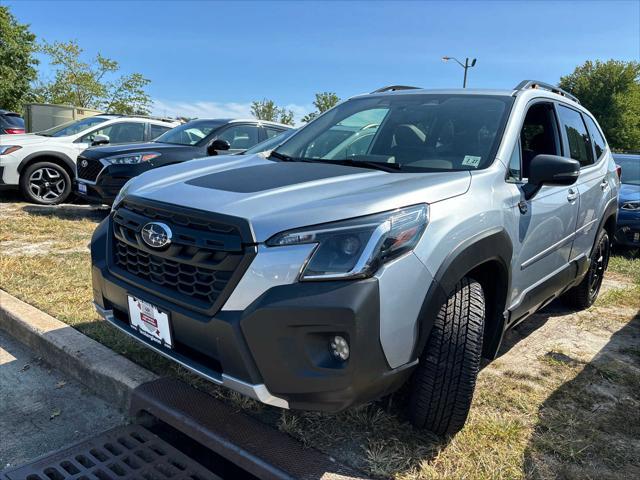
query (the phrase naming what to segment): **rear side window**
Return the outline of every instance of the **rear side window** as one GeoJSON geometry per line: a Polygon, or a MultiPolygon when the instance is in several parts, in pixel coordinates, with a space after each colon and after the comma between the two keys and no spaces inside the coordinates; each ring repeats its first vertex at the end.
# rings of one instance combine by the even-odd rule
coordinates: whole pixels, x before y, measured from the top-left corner
{"type": "Polygon", "coordinates": [[[571,158],[579,161],[582,167],[590,165],[594,163],[593,154],[588,133],[581,114],[577,111],[559,104],[558,112],[563,129],[565,133],[569,148],[569,153],[571,158]]]}
{"type": "Polygon", "coordinates": [[[586,122],[593,146],[595,152],[596,160],[599,160],[604,152],[606,147],[606,142],[599,129],[591,117],[585,114],[584,118],[586,122]]]}
{"type": "Polygon", "coordinates": [[[164,133],[171,129],[171,127],[167,127],[159,125],[151,124],[150,125],[150,138],[153,140],[157,138],[164,133]]]}
{"type": "Polygon", "coordinates": [[[271,138],[283,132],[283,129],[278,129],[270,127],[265,127],[267,138],[271,138]]]}

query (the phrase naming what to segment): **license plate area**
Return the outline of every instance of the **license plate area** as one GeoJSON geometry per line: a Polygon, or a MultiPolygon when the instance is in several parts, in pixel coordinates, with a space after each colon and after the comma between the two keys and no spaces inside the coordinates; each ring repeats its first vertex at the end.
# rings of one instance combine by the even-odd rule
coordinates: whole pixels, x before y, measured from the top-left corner
{"type": "Polygon", "coordinates": [[[86,184],[82,183],[78,183],[78,192],[86,194],[87,192],[87,188],[86,184]]]}
{"type": "Polygon", "coordinates": [[[168,348],[173,348],[173,344],[169,318],[169,314],[150,303],[128,294],[129,321],[131,327],[152,341],[168,348]]]}

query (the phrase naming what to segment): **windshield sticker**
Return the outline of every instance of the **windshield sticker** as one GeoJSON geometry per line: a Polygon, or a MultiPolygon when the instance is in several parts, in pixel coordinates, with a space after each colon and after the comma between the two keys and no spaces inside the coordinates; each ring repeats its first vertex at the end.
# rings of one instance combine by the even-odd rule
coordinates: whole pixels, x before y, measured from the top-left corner
{"type": "Polygon", "coordinates": [[[478,156],[466,155],[462,161],[462,165],[477,167],[480,163],[482,157],[478,156]]]}

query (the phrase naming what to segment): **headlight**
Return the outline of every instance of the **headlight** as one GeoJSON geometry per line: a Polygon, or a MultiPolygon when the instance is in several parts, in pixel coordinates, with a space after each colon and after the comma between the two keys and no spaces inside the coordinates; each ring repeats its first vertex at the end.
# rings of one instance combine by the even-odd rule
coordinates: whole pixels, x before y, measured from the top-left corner
{"type": "Polygon", "coordinates": [[[622,204],[621,209],[626,210],[630,210],[634,211],[636,210],[640,210],[640,201],[627,201],[622,204]]]}
{"type": "Polygon", "coordinates": [[[132,182],[135,178],[132,178],[125,183],[116,196],[113,202],[112,206],[111,211],[115,210],[124,198],[126,197],[127,193],[131,186],[132,182]]]}
{"type": "Polygon", "coordinates": [[[0,146],[0,155],[7,155],[16,151],[22,148],[21,146],[11,145],[3,145],[5,146],[0,146]]]}
{"type": "Polygon", "coordinates": [[[362,278],[372,275],[381,264],[413,249],[419,240],[426,227],[428,220],[428,205],[421,204],[396,210],[354,219],[284,232],[276,235],[266,242],[268,246],[279,246],[314,243],[317,245],[302,272],[300,280],[320,280],[362,278]]]}
{"type": "Polygon", "coordinates": [[[139,152],[141,153],[119,155],[115,156],[109,157],[104,158],[104,160],[112,164],[136,164],[147,161],[151,160],[160,156],[162,154],[155,152],[139,152]]]}

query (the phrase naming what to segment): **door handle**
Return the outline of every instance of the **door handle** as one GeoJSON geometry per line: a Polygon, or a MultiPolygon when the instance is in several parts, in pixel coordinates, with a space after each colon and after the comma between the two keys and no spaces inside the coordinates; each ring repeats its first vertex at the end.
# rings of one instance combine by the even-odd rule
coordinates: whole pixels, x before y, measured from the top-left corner
{"type": "Polygon", "coordinates": [[[567,199],[570,203],[571,202],[575,201],[578,197],[578,192],[572,189],[569,189],[567,197],[567,199]]]}
{"type": "Polygon", "coordinates": [[[604,178],[600,184],[601,189],[604,191],[609,188],[609,184],[607,178],[604,178]]]}

